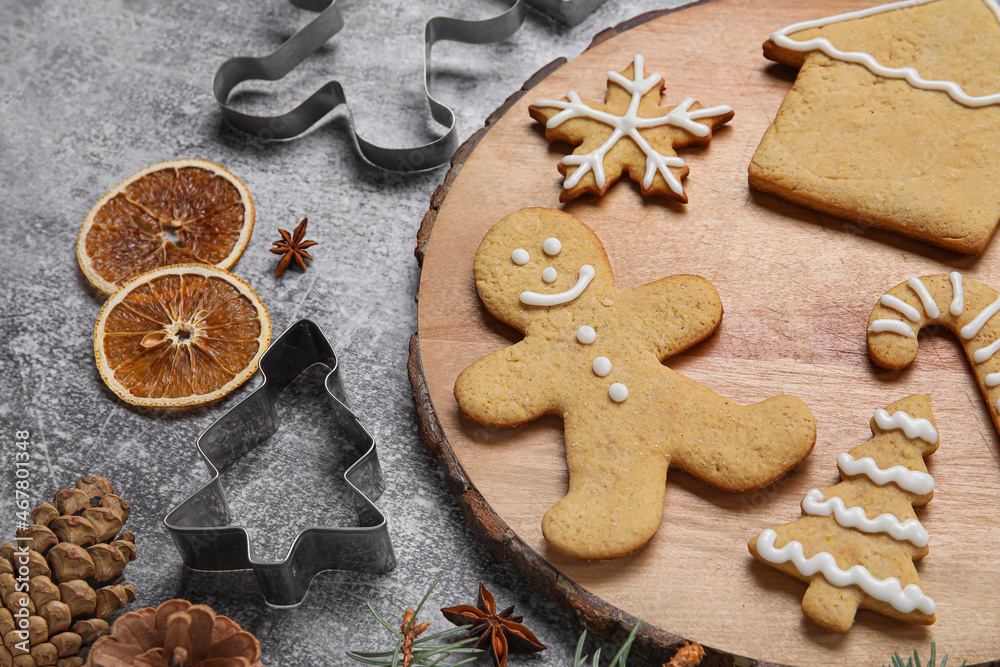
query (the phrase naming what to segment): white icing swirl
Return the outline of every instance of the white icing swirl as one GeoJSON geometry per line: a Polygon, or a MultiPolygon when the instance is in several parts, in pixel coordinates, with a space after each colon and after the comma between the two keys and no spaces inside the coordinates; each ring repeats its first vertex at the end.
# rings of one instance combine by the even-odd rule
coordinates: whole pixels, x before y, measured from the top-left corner
{"type": "Polygon", "coordinates": [[[925,285],[920,278],[914,276],[907,279],[907,284],[910,288],[919,298],[928,316],[933,319],[939,318],[941,313],[936,303],[930,294],[925,285]]]}
{"type": "MultiPolygon", "coordinates": [[[[778,46],[800,52],[804,51],[819,50],[831,58],[844,62],[860,64],[874,74],[880,77],[905,80],[912,86],[919,89],[945,92],[956,102],[968,107],[981,107],[1000,103],[1000,92],[982,96],[970,96],[954,81],[929,80],[922,78],[917,70],[912,67],[895,68],[883,66],[870,54],[856,51],[848,52],[839,50],[826,38],[818,37],[803,41],[791,39],[788,35],[838,22],[861,18],[888,11],[924,4],[936,0],[904,0],[862,10],[794,24],[773,33],[770,38],[778,46]]],[[[995,0],[984,0],[999,22],[1000,20],[1000,7],[995,0]]]]}
{"type": "Polygon", "coordinates": [[[902,613],[910,613],[917,609],[927,615],[935,614],[935,604],[932,598],[926,595],[917,584],[909,584],[904,588],[897,578],[876,579],[867,568],[858,564],[845,571],[837,565],[835,557],[827,552],[820,552],[809,558],[805,557],[803,545],[799,541],[791,540],[781,548],[775,548],[777,533],[771,529],[765,529],[757,538],[756,547],[758,554],[767,561],[776,564],[791,562],[803,576],[811,576],[819,571],[827,581],[835,586],[842,587],[853,585],[860,587],[870,597],[886,602],[902,613]]]}
{"type": "Polygon", "coordinates": [[[989,320],[994,315],[1000,310],[1000,296],[993,303],[982,310],[971,322],[961,329],[961,335],[965,340],[969,340],[975,337],[981,330],[989,320]]]}
{"type": "Polygon", "coordinates": [[[885,306],[903,314],[908,319],[913,322],[920,322],[921,316],[918,310],[900,299],[889,294],[884,294],[879,301],[885,306]]]}
{"type": "Polygon", "coordinates": [[[552,306],[567,303],[579,297],[597,274],[593,266],[585,264],[580,269],[578,280],[572,288],[563,292],[552,294],[542,294],[530,291],[522,291],[519,296],[520,301],[526,305],[545,306],[552,306]]]}
{"type": "Polygon", "coordinates": [[[850,453],[841,453],[837,459],[838,467],[848,476],[863,474],[880,487],[890,483],[896,483],[900,488],[918,495],[926,495],[934,489],[934,480],[932,476],[924,472],[911,470],[900,465],[885,469],[880,469],[872,457],[865,457],[856,461],[850,453]]]}
{"type": "Polygon", "coordinates": [[[973,355],[973,358],[976,363],[983,363],[993,357],[1000,348],[1000,339],[975,351],[973,355]]]}
{"type": "Polygon", "coordinates": [[[888,319],[878,319],[871,323],[868,331],[872,333],[878,333],[887,331],[899,334],[911,338],[916,338],[916,335],[910,326],[900,320],[888,319]]]}
{"type": "Polygon", "coordinates": [[[879,409],[874,412],[875,423],[884,430],[902,429],[909,439],[918,438],[932,444],[938,441],[938,432],[930,421],[924,418],[914,418],[904,411],[897,411],[891,415],[884,409],[879,409]]]}
{"type": "Polygon", "coordinates": [[[816,516],[833,516],[837,524],[846,528],[855,528],[866,533],[886,533],[897,540],[906,540],[918,547],[928,546],[929,535],[920,522],[914,518],[901,521],[891,513],[884,513],[873,519],[869,519],[864,509],[857,506],[847,508],[845,502],[838,495],[825,499],[820,489],[812,489],[806,495],[802,502],[803,513],[816,516]]]}
{"type": "Polygon", "coordinates": [[[964,282],[961,273],[954,271],[949,274],[953,289],[953,298],[949,310],[952,315],[959,316],[963,314],[964,310],[964,282]]]}

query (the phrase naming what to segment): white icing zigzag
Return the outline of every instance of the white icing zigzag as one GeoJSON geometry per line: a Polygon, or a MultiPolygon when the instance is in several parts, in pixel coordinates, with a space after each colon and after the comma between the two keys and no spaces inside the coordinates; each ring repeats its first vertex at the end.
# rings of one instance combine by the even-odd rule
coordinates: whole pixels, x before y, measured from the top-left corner
{"type": "Polygon", "coordinates": [[[925,495],[933,491],[934,481],[932,476],[924,472],[911,470],[903,466],[899,465],[886,469],[879,468],[875,461],[870,457],[865,457],[856,461],[849,453],[841,453],[837,459],[838,466],[846,475],[851,476],[862,474],[866,476],[876,484],[882,486],[892,482],[896,483],[901,489],[920,495],[925,495]]]}
{"type": "Polygon", "coordinates": [[[774,546],[778,534],[772,529],[765,529],[758,537],[756,547],[758,552],[764,559],[776,564],[781,564],[791,561],[799,572],[805,576],[810,576],[818,572],[822,573],[825,579],[835,586],[842,587],[857,585],[871,597],[888,603],[902,613],[909,613],[917,609],[927,615],[935,614],[935,604],[932,598],[926,595],[918,585],[912,583],[903,588],[899,580],[893,577],[880,580],[875,578],[868,569],[861,565],[856,565],[847,570],[840,569],[833,555],[827,552],[820,552],[809,558],[805,558],[803,546],[800,542],[792,540],[779,549],[774,546]]]}
{"type": "MultiPolygon", "coordinates": [[[[809,29],[849,20],[861,18],[893,10],[925,4],[935,0],[904,0],[859,11],[851,12],[821,19],[797,23],[777,31],[771,35],[771,40],[780,47],[798,51],[819,50],[831,58],[845,62],[860,64],[877,76],[895,79],[904,79],[915,88],[945,92],[955,101],[968,107],[981,107],[1000,103],[1000,92],[978,97],[969,95],[956,83],[952,81],[929,80],[922,78],[917,70],[912,67],[896,68],[886,67],[880,64],[870,54],[862,52],[847,52],[837,49],[827,38],[819,37],[803,41],[792,40],[788,35],[809,29]]],[[[984,1],[1000,22],[1000,6],[996,0],[984,0],[984,1]]]]}
{"type": "Polygon", "coordinates": [[[833,516],[838,524],[846,528],[855,528],[866,533],[886,533],[897,540],[906,540],[918,547],[928,546],[929,535],[920,522],[913,518],[902,522],[891,513],[884,513],[873,519],[869,519],[864,509],[858,506],[847,508],[845,503],[838,495],[825,499],[820,489],[811,489],[802,501],[803,512],[815,516],[833,516]]]}
{"type": "Polygon", "coordinates": [[[884,409],[877,409],[874,414],[874,418],[878,426],[884,430],[903,430],[908,439],[919,438],[931,444],[937,443],[939,436],[935,428],[929,420],[924,418],[914,418],[904,411],[897,411],[891,415],[884,409]]]}
{"type": "Polygon", "coordinates": [[[638,54],[634,57],[634,80],[629,80],[617,72],[608,71],[609,80],[621,86],[632,95],[629,107],[622,117],[592,108],[584,103],[575,91],[569,91],[566,96],[569,101],[553,100],[536,100],[533,106],[556,107],[564,110],[548,120],[545,127],[552,128],[574,118],[588,118],[615,128],[610,137],[598,148],[584,155],[567,155],[562,160],[562,164],[579,166],[564,180],[564,188],[573,188],[587,172],[593,172],[598,187],[603,188],[606,182],[604,167],[604,157],[620,139],[627,136],[635,142],[646,156],[646,169],[643,181],[643,188],[650,188],[657,173],[661,174],[671,189],[678,195],[683,195],[683,187],[668,167],[684,167],[685,163],[680,157],[668,157],[656,152],[637,130],[669,125],[680,128],[698,137],[707,136],[711,129],[697,120],[730,113],[733,109],[725,104],[689,112],[695,100],[688,97],[663,117],[647,118],[637,116],[640,99],[663,79],[658,73],[644,77],[644,58],[638,54]]]}

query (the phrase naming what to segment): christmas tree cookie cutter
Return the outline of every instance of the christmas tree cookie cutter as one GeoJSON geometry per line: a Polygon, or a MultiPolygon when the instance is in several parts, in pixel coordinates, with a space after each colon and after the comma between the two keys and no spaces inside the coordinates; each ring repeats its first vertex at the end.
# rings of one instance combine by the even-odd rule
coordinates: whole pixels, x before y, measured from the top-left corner
{"type": "Polygon", "coordinates": [[[165,517],[164,523],[180,553],[184,564],[191,569],[212,571],[253,569],[266,601],[274,605],[293,605],[302,601],[316,573],[330,569],[380,573],[392,570],[396,563],[385,514],[373,503],[386,489],[374,439],[347,405],[336,353],[318,325],[305,318],[294,323],[269,346],[258,362],[263,383],[201,434],[196,444],[213,478],[165,517]],[[231,517],[220,475],[246,453],[269,438],[279,428],[275,402],[283,390],[315,363],[329,368],[324,385],[344,440],[358,456],[343,475],[354,496],[358,525],[353,527],[306,527],[296,537],[282,562],[255,561],[249,535],[244,527],[230,524],[231,517]]]}
{"type": "MultiPolygon", "coordinates": [[[[226,121],[236,129],[261,139],[288,139],[303,133],[340,105],[348,103],[342,85],[336,80],[329,81],[292,110],[276,116],[258,116],[238,111],[229,105],[230,93],[241,83],[251,80],[280,80],[342,29],[345,24],[337,0],[290,0],[298,8],[320,12],[316,18],[286,41],[275,52],[263,57],[235,57],[224,62],[217,71],[213,83],[214,92],[226,121]]],[[[473,44],[484,44],[501,41],[516,32],[522,24],[526,11],[525,0],[515,0],[509,9],[494,18],[478,21],[462,20],[449,17],[434,17],[426,23],[424,33],[424,90],[434,120],[446,129],[444,134],[431,142],[416,147],[392,148],[374,144],[361,137],[354,128],[353,116],[348,108],[348,122],[359,152],[368,161],[376,166],[395,171],[414,171],[428,169],[447,163],[457,147],[456,118],[451,108],[434,98],[430,91],[430,52],[435,43],[444,40],[473,44]]]]}

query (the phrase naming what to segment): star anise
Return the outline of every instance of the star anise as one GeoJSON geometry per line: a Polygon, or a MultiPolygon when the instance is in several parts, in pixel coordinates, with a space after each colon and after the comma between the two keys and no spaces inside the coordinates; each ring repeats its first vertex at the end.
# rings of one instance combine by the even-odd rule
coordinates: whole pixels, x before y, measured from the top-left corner
{"type": "Polygon", "coordinates": [[[272,243],[274,247],[269,249],[272,253],[285,255],[279,261],[275,273],[275,277],[280,277],[290,264],[294,260],[302,270],[306,269],[305,259],[313,259],[305,249],[318,244],[311,240],[303,240],[305,233],[308,219],[304,218],[295,229],[292,234],[282,228],[278,230],[283,239],[272,243]]]}
{"type": "Polygon", "coordinates": [[[485,650],[491,654],[496,667],[505,667],[508,653],[529,653],[542,651],[546,648],[528,628],[521,623],[524,617],[513,615],[514,604],[497,614],[495,597],[480,583],[477,606],[463,605],[441,609],[442,613],[448,620],[457,625],[471,625],[466,636],[479,638],[473,647],[485,650]]]}

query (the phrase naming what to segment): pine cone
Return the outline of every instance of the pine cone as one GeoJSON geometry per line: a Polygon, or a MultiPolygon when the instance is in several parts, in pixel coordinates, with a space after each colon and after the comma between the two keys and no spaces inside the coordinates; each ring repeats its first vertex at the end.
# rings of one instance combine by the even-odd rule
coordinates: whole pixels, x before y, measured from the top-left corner
{"type": "Polygon", "coordinates": [[[129,515],[129,504],[114,494],[114,487],[105,477],[95,476],[77,480],[75,488],[57,491],[51,504],[45,503],[31,511],[33,525],[18,531],[18,536],[30,539],[5,543],[0,549],[0,663],[3,667],[82,667],[89,646],[100,636],[108,632],[108,620],[135,599],[134,587],[123,583],[123,570],[136,556],[133,533],[121,530],[129,515]]]}
{"type": "Polygon", "coordinates": [[[263,667],[259,661],[261,655],[260,644],[253,634],[243,630],[238,623],[227,617],[218,615],[207,605],[195,605],[185,600],[175,599],[163,603],[154,609],[150,607],[126,613],[115,621],[110,635],[100,638],[93,646],[88,656],[87,667],[263,667]]]}

